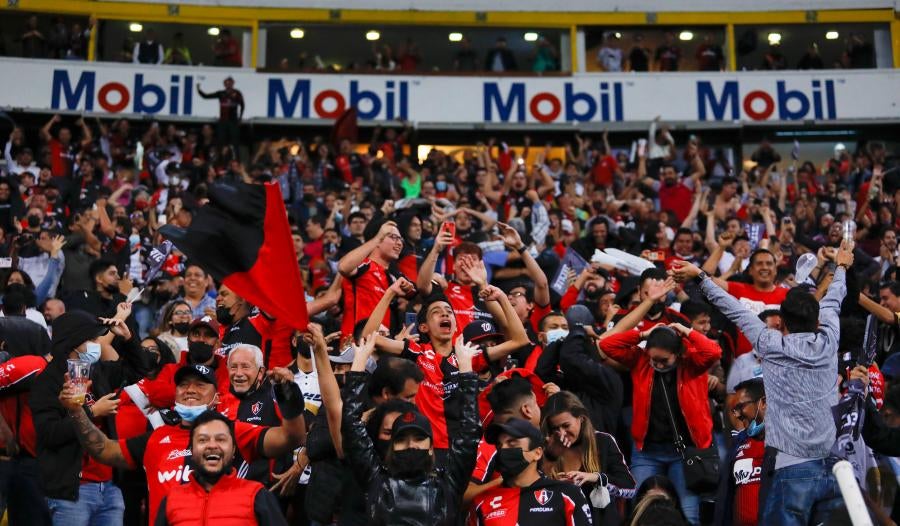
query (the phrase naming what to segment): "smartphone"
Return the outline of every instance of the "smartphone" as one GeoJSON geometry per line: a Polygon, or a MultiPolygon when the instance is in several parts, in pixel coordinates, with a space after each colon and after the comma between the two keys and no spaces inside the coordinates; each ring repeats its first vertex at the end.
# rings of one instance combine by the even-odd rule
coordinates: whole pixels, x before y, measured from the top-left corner
{"type": "Polygon", "coordinates": [[[647,144],[647,139],[642,138],[638,140],[637,147],[637,153],[639,157],[641,157],[645,155],[647,144]]]}
{"type": "Polygon", "coordinates": [[[650,261],[661,261],[665,260],[665,252],[660,250],[655,250],[657,251],[651,251],[649,255],[649,257],[650,261]]]}
{"type": "Polygon", "coordinates": [[[0,258],[0,268],[11,268],[12,266],[12,258],[8,257],[2,257],[4,258],[0,258]]]}
{"type": "Polygon", "coordinates": [[[456,238],[456,227],[454,222],[445,222],[444,224],[443,222],[442,230],[450,233],[452,237],[456,238]]]}
{"type": "Polygon", "coordinates": [[[417,321],[417,313],[413,312],[407,312],[405,315],[404,326],[408,326],[412,325],[411,334],[418,334],[417,321]]]}

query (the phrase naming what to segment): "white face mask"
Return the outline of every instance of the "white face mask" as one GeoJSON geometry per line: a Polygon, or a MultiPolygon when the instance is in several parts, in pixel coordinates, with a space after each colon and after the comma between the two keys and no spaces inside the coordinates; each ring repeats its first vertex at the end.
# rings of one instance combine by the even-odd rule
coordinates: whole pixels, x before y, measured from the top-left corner
{"type": "Polygon", "coordinates": [[[568,335],[570,331],[560,328],[552,329],[546,332],[546,337],[548,345],[556,341],[565,339],[568,335]]]}
{"type": "Polygon", "coordinates": [[[101,344],[94,342],[86,342],[85,346],[86,348],[85,352],[82,355],[82,359],[92,364],[96,363],[99,361],[101,354],[101,344]]]}

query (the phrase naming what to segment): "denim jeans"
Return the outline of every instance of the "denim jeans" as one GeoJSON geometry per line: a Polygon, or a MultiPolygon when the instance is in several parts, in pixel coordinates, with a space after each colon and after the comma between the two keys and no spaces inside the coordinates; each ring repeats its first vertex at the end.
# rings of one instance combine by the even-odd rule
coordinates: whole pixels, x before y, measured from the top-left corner
{"type": "Polygon", "coordinates": [[[110,482],[102,483],[86,483],[80,484],[78,501],[48,498],[47,500],[54,526],[122,526],[124,518],[124,501],[120,489],[114,484],[110,482]]]}
{"type": "Polygon", "coordinates": [[[50,515],[40,484],[37,460],[26,456],[19,456],[9,460],[0,461],[0,497],[5,501],[4,506],[8,514],[9,525],[19,525],[17,524],[40,526],[51,524],[50,515]]]}
{"type": "Polygon", "coordinates": [[[700,499],[698,495],[688,490],[686,485],[681,456],[676,450],[674,444],[665,444],[644,442],[644,450],[633,449],[631,471],[638,487],[647,479],[654,475],[662,475],[668,477],[675,487],[681,502],[682,510],[689,522],[693,525],[699,525],[699,518],[700,499]]]}
{"type": "Polygon", "coordinates": [[[834,461],[829,459],[821,459],[801,463],[775,470],[768,495],[762,511],[761,524],[779,526],[816,524],[826,522],[829,514],[834,510],[843,507],[843,500],[836,480],[831,471],[834,461]]]}

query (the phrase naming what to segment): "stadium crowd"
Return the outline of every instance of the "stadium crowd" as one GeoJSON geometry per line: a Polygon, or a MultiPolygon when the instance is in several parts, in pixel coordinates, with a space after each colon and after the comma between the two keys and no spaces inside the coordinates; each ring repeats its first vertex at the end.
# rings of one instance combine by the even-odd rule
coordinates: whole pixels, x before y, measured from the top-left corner
{"type": "Polygon", "coordinates": [[[831,470],[838,431],[831,409],[852,384],[866,392],[860,451],[868,461],[861,480],[870,513],[881,525],[900,518],[896,489],[900,434],[900,249],[900,183],[896,158],[879,141],[835,148],[833,158],[820,165],[781,157],[766,140],[740,167],[693,135],[681,145],[658,119],[631,156],[610,146],[615,137],[578,137],[562,159],[524,139],[524,149],[491,140],[452,156],[435,149],[420,161],[407,153],[410,128],[379,129],[364,152],[348,141],[264,139],[240,157],[240,138],[228,129],[240,116],[230,87],[218,93],[224,117],[217,126],[97,121],[54,116],[39,130],[13,129],[8,138],[0,194],[2,293],[0,388],[0,493],[10,524],[100,525],[143,524],[451,524],[490,525],[813,524],[847,517],[831,470]],[[309,327],[303,333],[246,300],[176,248],[158,260],[163,224],[188,229],[222,184],[244,189],[266,183],[280,187],[307,296],[309,327]],[[76,362],[88,362],[90,383],[77,376],[76,362]]]}

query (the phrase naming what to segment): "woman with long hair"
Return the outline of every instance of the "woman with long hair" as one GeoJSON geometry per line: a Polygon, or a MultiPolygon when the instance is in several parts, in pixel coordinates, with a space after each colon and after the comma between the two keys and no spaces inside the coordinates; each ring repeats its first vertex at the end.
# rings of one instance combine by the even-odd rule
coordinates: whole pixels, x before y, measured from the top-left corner
{"type": "Polygon", "coordinates": [[[592,506],[593,524],[612,525],[620,524],[621,517],[612,498],[630,498],[634,495],[635,481],[613,436],[594,429],[587,410],[577,396],[570,392],[562,391],[550,397],[542,409],[541,429],[547,440],[547,448],[542,469],[548,477],[566,480],[580,487],[592,506]]]}
{"type": "Polygon", "coordinates": [[[180,359],[180,354],[188,349],[188,334],[192,320],[192,310],[190,304],[183,300],[173,300],[163,307],[158,337],[167,346],[161,352],[169,353],[176,363],[180,359]]]}

